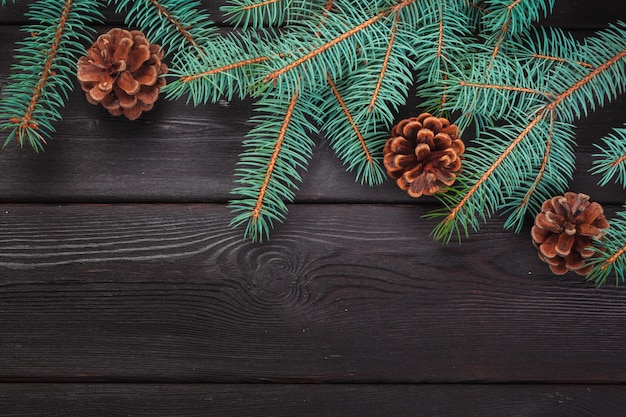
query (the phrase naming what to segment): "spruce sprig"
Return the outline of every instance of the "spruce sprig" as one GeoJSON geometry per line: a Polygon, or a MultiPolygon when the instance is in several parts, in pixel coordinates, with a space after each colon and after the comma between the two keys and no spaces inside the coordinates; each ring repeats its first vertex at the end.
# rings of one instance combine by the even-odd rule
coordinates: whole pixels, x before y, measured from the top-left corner
{"type": "Polygon", "coordinates": [[[315,106],[316,98],[306,96],[307,92],[298,91],[288,94],[268,95],[257,103],[257,110],[261,113],[251,121],[257,123],[243,142],[244,151],[241,155],[235,174],[236,182],[241,185],[232,190],[237,197],[230,202],[230,207],[236,215],[231,222],[231,226],[245,226],[244,236],[254,241],[267,240],[275,222],[282,222],[288,210],[286,203],[293,201],[298,182],[302,182],[299,171],[306,169],[311,156],[314,145],[311,134],[317,131],[314,124],[319,116],[319,109],[315,106]]]}
{"type": "Polygon", "coordinates": [[[225,5],[220,8],[226,17],[226,22],[232,24],[234,27],[246,29],[250,28],[257,29],[270,26],[277,27],[308,20],[322,12],[329,2],[325,0],[232,0],[229,5],[225,5]]]}
{"type": "Polygon", "coordinates": [[[28,34],[23,41],[19,42],[15,57],[17,62],[12,65],[12,71],[9,77],[10,84],[4,89],[0,103],[0,131],[9,131],[4,145],[15,139],[22,146],[26,141],[37,151],[42,150],[44,145],[54,131],[53,123],[62,118],[60,110],[65,104],[72,89],[76,62],[84,50],[82,43],[91,39],[92,25],[102,23],[104,19],[99,10],[104,2],[96,0],[39,0],[30,6],[27,16],[32,23],[21,29],[28,34]]]}
{"type": "Polygon", "coordinates": [[[599,286],[606,284],[610,277],[614,274],[616,286],[625,282],[626,278],[626,211],[621,210],[611,219],[609,229],[605,230],[602,240],[596,242],[596,246],[593,248],[596,254],[590,262],[594,267],[586,278],[599,286]]]}
{"type": "Polygon", "coordinates": [[[230,34],[223,37],[216,37],[206,44],[203,54],[183,54],[174,56],[169,74],[174,80],[168,84],[162,89],[170,99],[177,99],[184,96],[195,105],[217,102],[221,99],[230,100],[234,97],[243,99],[251,95],[261,95],[260,91],[252,88],[256,81],[258,71],[256,67],[265,61],[275,59],[281,55],[272,44],[272,39],[280,35],[273,30],[240,31],[237,35],[230,34]]]}
{"type": "MultiPolygon", "coordinates": [[[[504,127],[492,128],[495,135],[489,134],[484,142],[468,152],[466,160],[465,187],[456,193],[443,197],[449,210],[433,232],[436,238],[446,241],[469,227],[477,229],[474,219],[478,217],[488,218],[500,209],[510,207],[520,189],[542,190],[536,186],[551,176],[553,168],[542,162],[545,158],[539,158],[550,143],[550,154],[557,149],[562,150],[554,165],[556,175],[568,179],[574,166],[574,154],[568,150],[567,144],[571,142],[570,128],[558,129],[559,125],[572,123],[597,106],[614,97],[625,88],[626,80],[626,28],[622,23],[601,32],[595,37],[586,41],[583,48],[584,61],[590,63],[592,68],[581,65],[572,67],[569,63],[533,58],[553,65],[548,72],[551,76],[535,83],[542,86],[541,105],[537,107],[536,99],[521,98],[515,101],[515,114],[504,114],[504,121],[513,117],[514,123],[504,127]],[[561,141],[562,146],[551,146],[555,140],[561,141]]],[[[486,91],[493,90],[506,97],[517,92],[513,88],[502,91],[501,84],[491,83],[481,86],[486,91]]],[[[537,207],[538,201],[529,205],[521,201],[515,216],[519,218],[526,207],[537,207]]],[[[458,108],[478,108],[459,95],[458,108]]],[[[564,192],[556,188],[566,183],[549,183],[551,192],[564,192]]],[[[501,58],[497,58],[490,68],[497,68],[501,58]]],[[[533,195],[545,200],[543,193],[534,192],[533,195]]],[[[516,224],[515,218],[509,220],[509,224],[516,224]]],[[[524,69],[524,62],[520,61],[520,70],[524,69]]],[[[439,216],[442,212],[435,212],[430,216],[439,216]]],[[[458,83],[465,88],[474,87],[458,83]]],[[[496,71],[490,70],[489,77],[496,71]]],[[[577,56],[567,61],[573,61],[577,56]]]]}
{"type": "Polygon", "coordinates": [[[614,129],[614,132],[602,138],[603,146],[596,144],[595,145],[600,152],[593,155],[596,159],[592,163],[591,174],[598,174],[602,176],[598,184],[604,186],[613,180],[626,188],[626,123],[623,127],[614,129]]]}
{"type": "Polygon", "coordinates": [[[196,53],[203,53],[205,43],[217,33],[217,28],[201,6],[200,2],[193,0],[115,0],[116,12],[125,14],[125,23],[130,26],[139,27],[150,41],[161,45],[167,53],[172,53],[190,48],[194,49],[196,53]]]}

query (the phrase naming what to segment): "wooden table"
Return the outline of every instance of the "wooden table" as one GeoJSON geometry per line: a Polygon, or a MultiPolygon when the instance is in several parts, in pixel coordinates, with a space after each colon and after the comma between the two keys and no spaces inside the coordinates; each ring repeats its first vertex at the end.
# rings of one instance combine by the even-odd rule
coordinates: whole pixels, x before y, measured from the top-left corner
{"type": "MultiPolygon", "coordinates": [[[[410,199],[390,181],[375,188],[358,185],[336,158],[323,138],[318,138],[313,159],[285,223],[276,228],[269,243],[252,245],[228,225],[231,215],[226,205],[234,182],[232,174],[252,112],[251,102],[235,101],[197,107],[161,98],[154,109],[135,122],[109,117],[102,108],[88,105],[79,91],[73,93],[52,141],[40,155],[12,144],[0,152],[0,416],[114,416],[118,415],[251,416],[625,416],[626,408],[626,286],[598,288],[572,274],[560,277],[551,275],[530,242],[528,224],[519,235],[503,229],[502,219],[492,219],[461,245],[442,245],[428,236],[435,223],[422,219],[436,201],[410,199]]],[[[617,184],[600,188],[589,172],[593,143],[626,121],[625,96],[577,123],[577,170],[570,189],[588,194],[612,215],[626,200],[626,193],[617,184]]],[[[626,4],[618,0],[559,1],[546,23],[566,27],[581,37],[626,16],[626,4]]],[[[14,43],[23,36],[19,31],[27,1],[17,1],[17,5],[0,9],[0,83],[6,82],[14,43]]],[[[397,117],[413,115],[416,102],[412,102],[397,117]]],[[[205,8],[217,12],[220,2],[204,1],[205,8]]]]}

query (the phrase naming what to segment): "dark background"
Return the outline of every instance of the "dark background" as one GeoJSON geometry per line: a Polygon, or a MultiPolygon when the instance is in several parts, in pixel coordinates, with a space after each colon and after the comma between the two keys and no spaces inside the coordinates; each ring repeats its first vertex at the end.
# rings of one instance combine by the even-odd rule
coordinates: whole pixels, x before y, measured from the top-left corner
{"type": "MultiPolygon", "coordinates": [[[[40,155],[11,143],[0,155],[0,416],[114,416],[118,415],[251,416],[624,416],[626,408],[626,286],[597,288],[574,274],[555,277],[539,259],[530,241],[528,224],[519,235],[503,230],[501,218],[492,219],[462,244],[442,245],[428,237],[435,223],[423,219],[436,200],[411,200],[390,181],[376,188],[356,184],[321,137],[286,222],[275,229],[269,243],[255,244],[242,240],[242,231],[229,229],[230,213],[226,206],[233,183],[233,172],[252,111],[251,103],[238,101],[195,107],[161,98],[154,109],[135,122],[110,117],[102,108],[88,105],[79,91],[73,92],[53,139],[40,155]]],[[[587,193],[611,215],[626,201],[626,194],[619,185],[597,186],[598,177],[589,174],[595,142],[626,121],[624,96],[577,123],[577,170],[570,190],[587,193]]],[[[581,38],[626,17],[626,2],[615,0],[557,1],[554,13],[541,23],[572,29],[581,38]]],[[[0,83],[6,84],[14,46],[28,1],[0,9],[0,83]]],[[[222,2],[203,1],[215,20],[222,2]]],[[[397,118],[414,115],[416,101],[403,108],[397,118]]],[[[120,17],[108,12],[107,25],[119,24],[120,17]]]]}

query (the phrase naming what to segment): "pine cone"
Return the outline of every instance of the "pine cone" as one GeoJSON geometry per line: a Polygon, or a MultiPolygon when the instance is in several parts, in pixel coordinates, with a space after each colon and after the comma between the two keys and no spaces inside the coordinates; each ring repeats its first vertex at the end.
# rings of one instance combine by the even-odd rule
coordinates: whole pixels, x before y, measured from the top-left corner
{"type": "Polygon", "coordinates": [[[458,127],[444,118],[437,118],[428,113],[423,113],[419,116],[402,120],[392,128],[391,137],[387,141],[384,148],[384,165],[390,178],[396,179],[397,185],[411,196],[432,195],[453,184],[456,177],[455,173],[461,169],[461,155],[465,149],[463,142],[458,136],[458,127]]]}
{"type": "Polygon", "coordinates": [[[160,75],[167,73],[167,66],[161,62],[164,54],[159,45],[150,44],[142,32],[135,30],[131,31],[115,28],[100,36],[88,50],[87,55],[79,59],[78,64],[77,77],[88,100],[91,104],[101,104],[114,116],[124,115],[131,120],[137,119],[143,111],[147,111],[151,109],[158,97],[160,89],[166,82],[160,75]]]}
{"type": "Polygon", "coordinates": [[[595,202],[590,203],[588,194],[568,192],[563,196],[557,196],[544,202],[540,213],[536,216],[534,225],[531,230],[533,244],[539,251],[539,258],[549,264],[551,270],[554,274],[561,275],[569,271],[573,271],[580,275],[588,275],[593,265],[585,265],[585,260],[593,256],[595,251],[591,249],[595,239],[602,238],[603,230],[610,226],[604,215],[602,206],[595,202]]]}

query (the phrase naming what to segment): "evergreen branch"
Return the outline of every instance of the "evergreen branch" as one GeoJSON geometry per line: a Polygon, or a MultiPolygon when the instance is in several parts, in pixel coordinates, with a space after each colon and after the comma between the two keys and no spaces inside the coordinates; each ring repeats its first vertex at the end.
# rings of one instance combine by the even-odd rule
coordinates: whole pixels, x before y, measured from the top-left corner
{"type": "Polygon", "coordinates": [[[348,171],[356,170],[357,181],[371,185],[381,183],[385,177],[380,161],[384,144],[398,108],[405,104],[412,78],[412,40],[414,33],[411,29],[415,20],[408,10],[398,10],[396,16],[392,16],[393,24],[389,26],[380,26],[377,41],[368,43],[368,60],[351,72],[348,78],[336,80],[328,72],[326,82],[330,88],[323,89],[320,107],[325,119],[322,129],[337,155],[347,167],[348,171]]]}
{"type": "Polygon", "coordinates": [[[332,79],[328,76],[328,82],[332,91],[345,115],[351,127],[354,131],[357,137],[364,154],[365,159],[368,164],[373,164],[373,159],[359,128],[358,127],[355,122],[341,95],[332,79]]]}
{"type": "Polygon", "coordinates": [[[371,43],[376,33],[374,26],[395,12],[399,12],[415,2],[415,0],[404,0],[373,14],[373,16],[363,20],[372,11],[365,9],[354,15],[329,13],[324,32],[320,32],[316,22],[305,22],[296,31],[284,33],[285,45],[291,52],[286,55],[290,58],[283,63],[277,62],[278,66],[274,68],[270,67],[260,82],[275,85],[281,82],[280,88],[287,84],[287,89],[292,91],[297,88],[302,79],[313,85],[319,85],[325,83],[327,71],[333,79],[341,78],[342,69],[353,70],[367,57],[360,55],[369,50],[360,46],[371,43]],[[321,35],[311,39],[310,33],[318,33],[321,35]],[[286,83],[280,81],[288,74],[286,83]],[[351,43],[340,47],[349,39],[351,43]]]}
{"type": "Polygon", "coordinates": [[[484,14],[488,14],[490,12],[489,11],[486,7],[474,2],[467,0],[465,0],[466,4],[470,6],[472,8],[484,14]]]}
{"type": "Polygon", "coordinates": [[[194,73],[189,75],[181,76],[180,81],[184,83],[190,82],[200,78],[206,77],[208,76],[226,72],[243,67],[263,62],[271,58],[267,56],[257,56],[259,57],[250,58],[239,61],[229,64],[203,71],[204,72],[194,73]]]}
{"type": "Polygon", "coordinates": [[[524,59],[541,60],[551,61],[556,65],[581,66],[587,69],[593,69],[595,65],[585,62],[584,49],[580,43],[569,33],[558,28],[548,27],[533,28],[529,31],[514,37],[507,44],[505,48],[505,53],[524,59]]]}
{"type": "Polygon", "coordinates": [[[266,38],[277,34],[256,32],[245,32],[223,38],[217,36],[205,45],[205,53],[200,55],[186,54],[175,57],[169,71],[169,75],[178,79],[167,84],[163,89],[169,99],[176,99],[186,95],[195,105],[216,101],[223,97],[229,100],[235,95],[242,99],[249,94],[251,87],[254,83],[255,70],[259,64],[272,59],[280,58],[284,55],[275,52],[267,42],[266,38]]]}
{"type": "Polygon", "coordinates": [[[462,80],[458,83],[462,87],[470,87],[480,89],[504,90],[525,93],[534,94],[544,96],[550,98],[551,94],[547,92],[538,91],[531,88],[527,88],[521,87],[504,85],[486,84],[467,82],[462,80]]]}
{"type": "MultiPolygon", "coordinates": [[[[436,238],[448,241],[454,232],[460,233],[458,221],[465,222],[479,210],[483,212],[482,217],[489,216],[502,204],[503,196],[494,201],[485,201],[485,195],[493,196],[493,190],[489,188],[501,184],[502,176],[498,169],[511,157],[512,153],[530,136],[530,142],[534,140],[540,143],[539,134],[534,133],[538,126],[545,127],[543,122],[546,114],[553,114],[567,122],[572,122],[575,115],[579,117],[581,110],[577,108],[582,104],[586,104],[590,96],[602,101],[603,96],[611,93],[615,88],[595,90],[590,94],[588,90],[590,83],[595,87],[604,85],[602,77],[606,77],[610,70],[616,70],[621,74],[625,72],[623,60],[626,56],[626,48],[620,50],[579,79],[572,80],[564,90],[536,112],[533,118],[486,169],[475,170],[477,176],[473,184],[454,196],[447,204],[450,210],[443,220],[435,229],[433,233],[436,238]]],[[[514,171],[508,169],[508,175],[519,175],[514,171]]],[[[513,164],[518,169],[524,169],[518,164],[513,164]]],[[[504,189],[510,190],[513,188],[509,186],[504,189]]],[[[466,231],[467,223],[462,228],[466,231]]]]}
{"type": "Polygon", "coordinates": [[[316,118],[317,111],[313,106],[311,97],[303,96],[299,93],[295,93],[290,96],[265,96],[259,103],[263,116],[254,120],[261,122],[252,129],[244,142],[244,151],[239,162],[236,174],[238,183],[242,185],[234,189],[232,193],[241,197],[230,202],[230,208],[236,214],[230,223],[234,227],[245,225],[244,236],[254,241],[261,241],[268,237],[275,221],[283,221],[288,208],[285,203],[293,201],[296,182],[301,180],[298,170],[306,168],[314,145],[307,133],[315,130],[314,126],[306,119],[310,117],[316,118]]]}
{"type": "Polygon", "coordinates": [[[94,21],[100,22],[104,18],[97,10],[101,2],[90,0],[67,0],[63,2],[44,0],[40,0],[32,5],[27,15],[33,23],[22,30],[31,34],[19,45],[19,62],[12,67],[11,82],[4,91],[0,106],[0,130],[10,130],[4,145],[16,138],[21,147],[27,140],[35,151],[42,150],[46,140],[54,130],[52,123],[61,119],[59,108],[64,106],[68,91],[72,89],[72,76],[75,71],[75,64],[83,49],[80,41],[90,39],[85,33],[91,30],[88,25],[94,21]]]}
{"type": "MultiPolygon", "coordinates": [[[[396,14],[389,38],[387,50],[386,50],[382,64],[379,76],[376,83],[368,108],[370,112],[375,108],[376,102],[378,98],[389,62],[393,47],[397,29],[400,14],[396,12],[396,14]]],[[[328,79],[330,80],[332,84],[332,80],[328,79]]]]}
{"type": "Polygon", "coordinates": [[[421,87],[417,94],[425,100],[424,105],[430,113],[441,114],[447,110],[448,94],[451,73],[464,74],[465,63],[470,55],[470,46],[475,42],[471,38],[471,32],[476,29],[473,13],[470,5],[454,1],[437,1],[430,2],[426,7],[434,12],[426,14],[422,20],[422,24],[417,33],[413,48],[420,53],[415,58],[418,83],[421,87]]]}
{"type": "MultiPolygon", "coordinates": [[[[590,98],[595,97],[601,104],[603,100],[603,92],[609,94],[616,91],[615,86],[611,86],[610,90],[597,88],[597,83],[603,80],[598,80],[600,76],[606,76],[608,70],[626,58],[626,48],[596,68],[584,77],[571,86],[565,91],[556,97],[556,99],[545,108],[548,110],[555,110],[560,106],[565,108],[565,112],[560,116],[566,120],[572,121],[582,116],[581,108],[586,113],[587,106],[585,104],[589,103],[590,107],[595,107],[595,103],[590,98]],[[565,106],[560,105],[565,102],[565,106]]],[[[626,75],[626,66],[622,63],[623,67],[621,73],[626,75]]]]}
{"type": "MultiPolygon", "coordinates": [[[[561,57],[552,56],[537,54],[532,54],[531,56],[536,59],[549,60],[555,61],[560,63],[564,63],[568,61],[565,58],[561,57]]],[[[585,62],[579,61],[574,62],[578,65],[588,68],[593,69],[594,67],[590,64],[585,62]]]]}
{"type": "Polygon", "coordinates": [[[9,118],[10,122],[17,125],[17,138],[20,145],[23,145],[24,137],[28,137],[34,149],[37,149],[46,143],[44,137],[37,132],[39,125],[34,119],[34,112],[40,101],[42,94],[50,76],[55,74],[52,70],[52,66],[57,56],[57,52],[63,36],[65,32],[66,25],[73,2],[72,0],[66,0],[57,24],[52,42],[50,46],[49,52],[44,62],[42,71],[34,88],[27,108],[21,116],[9,118]]]}
{"type": "Polygon", "coordinates": [[[452,112],[457,111],[462,113],[456,123],[463,131],[473,119],[476,123],[478,136],[483,129],[485,125],[493,125],[496,120],[527,118],[534,113],[557,95],[552,90],[556,87],[550,84],[551,80],[545,75],[551,67],[551,62],[540,61],[527,66],[524,61],[517,59],[510,59],[504,55],[499,58],[496,65],[488,69],[493,62],[489,53],[470,55],[468,64],[469,72],[457,69],[449,73],[447,93],[447,110],[452,112]]]}
{"type": "MultiPolygon", "coordinates": [[[[438,240],[449,242],[453,234],[459,235],[459,221],[464,223],[469,219],[477,218],[476,212],[482,212],[482,218],[490,217],[499,207],[504,199],[501,190],[518,188],[521,181],[519,177],[522,172],[517,170],[525,168],[515,160],[516,151],[523,145],[525,141],[534,142],[536,131],[544,131],[547,127],[544,122],[544,115],[542,111],[498,154],[496,159],[489,163],[472,185],[449,198],[445,206],[451,209],[443,220],[433,229],[433,236],[438,240]],[[501,168],[507,162],[511,164],[512,169],[501,168]]],[[[481,160],[485,155],[477,154],[474,163],[481,164],[481,160]]],[[[465,165],[467,166],[472,154],[467,152],[465,165]]],[[[436,217],[441,214],[436,212],[428,217],[436,217]]],[[[466,176],[468,184],[472,179],[466,176]]],[[[492,148],[495,143],[496,137],[493,141],[492,148]]],[[[473,223],[474,229],[478,227],[473,223]]]]}
{"type": "Polygon", "coordinates": [[[598,184],[603,186],[613,179],[626,188],[626,124],[621,128],[615,128],[613,133],[606,136],[602,139],[604,146],[594,144],[601,152],[593,155],[596,159],[593,162],[590,171],[593,174],[601,174],[602,177],[598,184]]]}
{"type": "Polygon", "coordinates": [[[589,259],[589,264],[594,266],[585,279],[593,282],[598,286],[604,285],[612,274],[615,276],[615,282],[616,286],[625,281],[626,273],[626,211],[621,211],[616,213],[616,217],[610,220],[610,227],[604,231],[604,235],[602,239],[595,242],[595,244],[592,248],[595,252],[595,256],[589,259]]]}
{"type": "MultiPolygon", "coordinates": [[[[544,155],[537,174],[534,180],[526,190],[520,202],[513,206],[511,215],[507,219],[504,225],[505,228],[515,227],[516,234],[520,232],[523,222],[523,218],[534,195],[540,185],[541,185],[547,170],[549,160],[553,144],[554,128],[554,112],[551,115],[551,129],[548,135],[544,151],[544,155]]],[[[505,205],[505,212],[507,211],[505,205]]]]}
{"type": "Polygon", "coordinates": [[[520,188],[511,192],[508,197],[505,197],[506,203],[502,206],[503,214],[509,213],[504,225],[505,229],[514,228],[516,233],[520,232],[527,212],[535,214],[539,212],[544,201],[556,195],[565,193],[573,175],[575,158],[573,146],[574,140],[573,126],[566,123],[556,122],[554,113],[550,113],[550,128],[545,141],[543,157],[534,175],[529,175],[528,180],[524,180],[520,188]]]}
{"type": "Polygon", "coordinates": [[[274,146],[274,149],[268,164],[266,172],[264,176],[263,182],[258,193],[257,199],[251,214],[251,218],[253,222],[257,222],[260,216],[266,197],[268,185],[275,171],[276,164],[281,151],[288,127],[293,116],[294,109],[298,99],[298,95],[296,92],[292,97],[287,108],[283,122],[279,132],[277,140],[274,146]]]}
{"type": "Polygon", "coordinates": [[[231,24],[236,27],[242,27],[244,30],[251,26],[255,28],[261,27],[265,24],[272,26],[273,25],[277,26],[283,23],[285,19],[284,13],[288,8],[284,0],[263,0],[259,1],[249,0],[231,0],[232,5],[222,6],[220,9],[226,17],[226,22],[231,24]]]}
{"type": "Polygon", "coordinates": [[[241,8],[244,10],[248,10],[260,7],[266,6],[269,4],[274,4],[282,1],[284,0],[264,0],[262,1],[257,3],[253,3],[246,5],[241,8]]]}
{"type": "MultiPolygon", "coordinates": [[[[362,131],[368,126],[360,126],[350,110],[350,106],[346,101],[330,76],[327,80],[333,97],[338,104],[339,110],[330,99],[325,99],[320,106],[322,113],[326,115],[326,121],[322,127],[336,154],[348,166],[347,171],[357,170],[357,181],[371,185],[383,183],[384,175],[379,162],[381,149],[386,137],[380,134],[362,131]]],[[[362,124],[364,119],[360,119],[362,124]]]]}
{"type": "Polygon", "coordinates": [[[554,0],[487,0],[485,3],[490,12],[484,16],[483,20],[485,32],[488,37],[488,44],[492,46],[492,51],[491,56],[494,60],[498,55],[500,49],[504,43],[510,36],[519,34],[525,32],[530,26],[533,21],[537,21],[540,18],[542,10],[545,17],[551,11],[554,5],[554,0]]]}
{"type": "Polygon", "coordinates": [[[290,71],[308,61],[318,56],[322,53],[335,46],[341,42],[370,26],[385,16],[382,12],[353,28],[315,49],[310,51],[305,55],[291,62],[287,65],[279,69],[273,71],[265,76],[264,81],[267,82],[274,82],[282,75],[290,71]]]}
{"type": "Polygon", "coordinates": [[[151,42],[160,44],[168,53],[192,47],[200,53],[204,53],[205,44],[216,32],[216,28],[198,1],[160,0],[115,0],[117,4],[116,13],[125,12],[125,23],[130,26],[134,25],[139,27],[151,42]]]}
{"type": "Polygon", "coordinates": [[[226,17],[226,21],[236,27],[240,27],[244,29],[251,28],[256,28],[272,26],[278,26],[288,23],[297,23],[298,20],[310,18],[319,14],[325,7],[325,3],[321,0],[230,0],[231,5],[222,6],[220,9],[226,17]]]}

